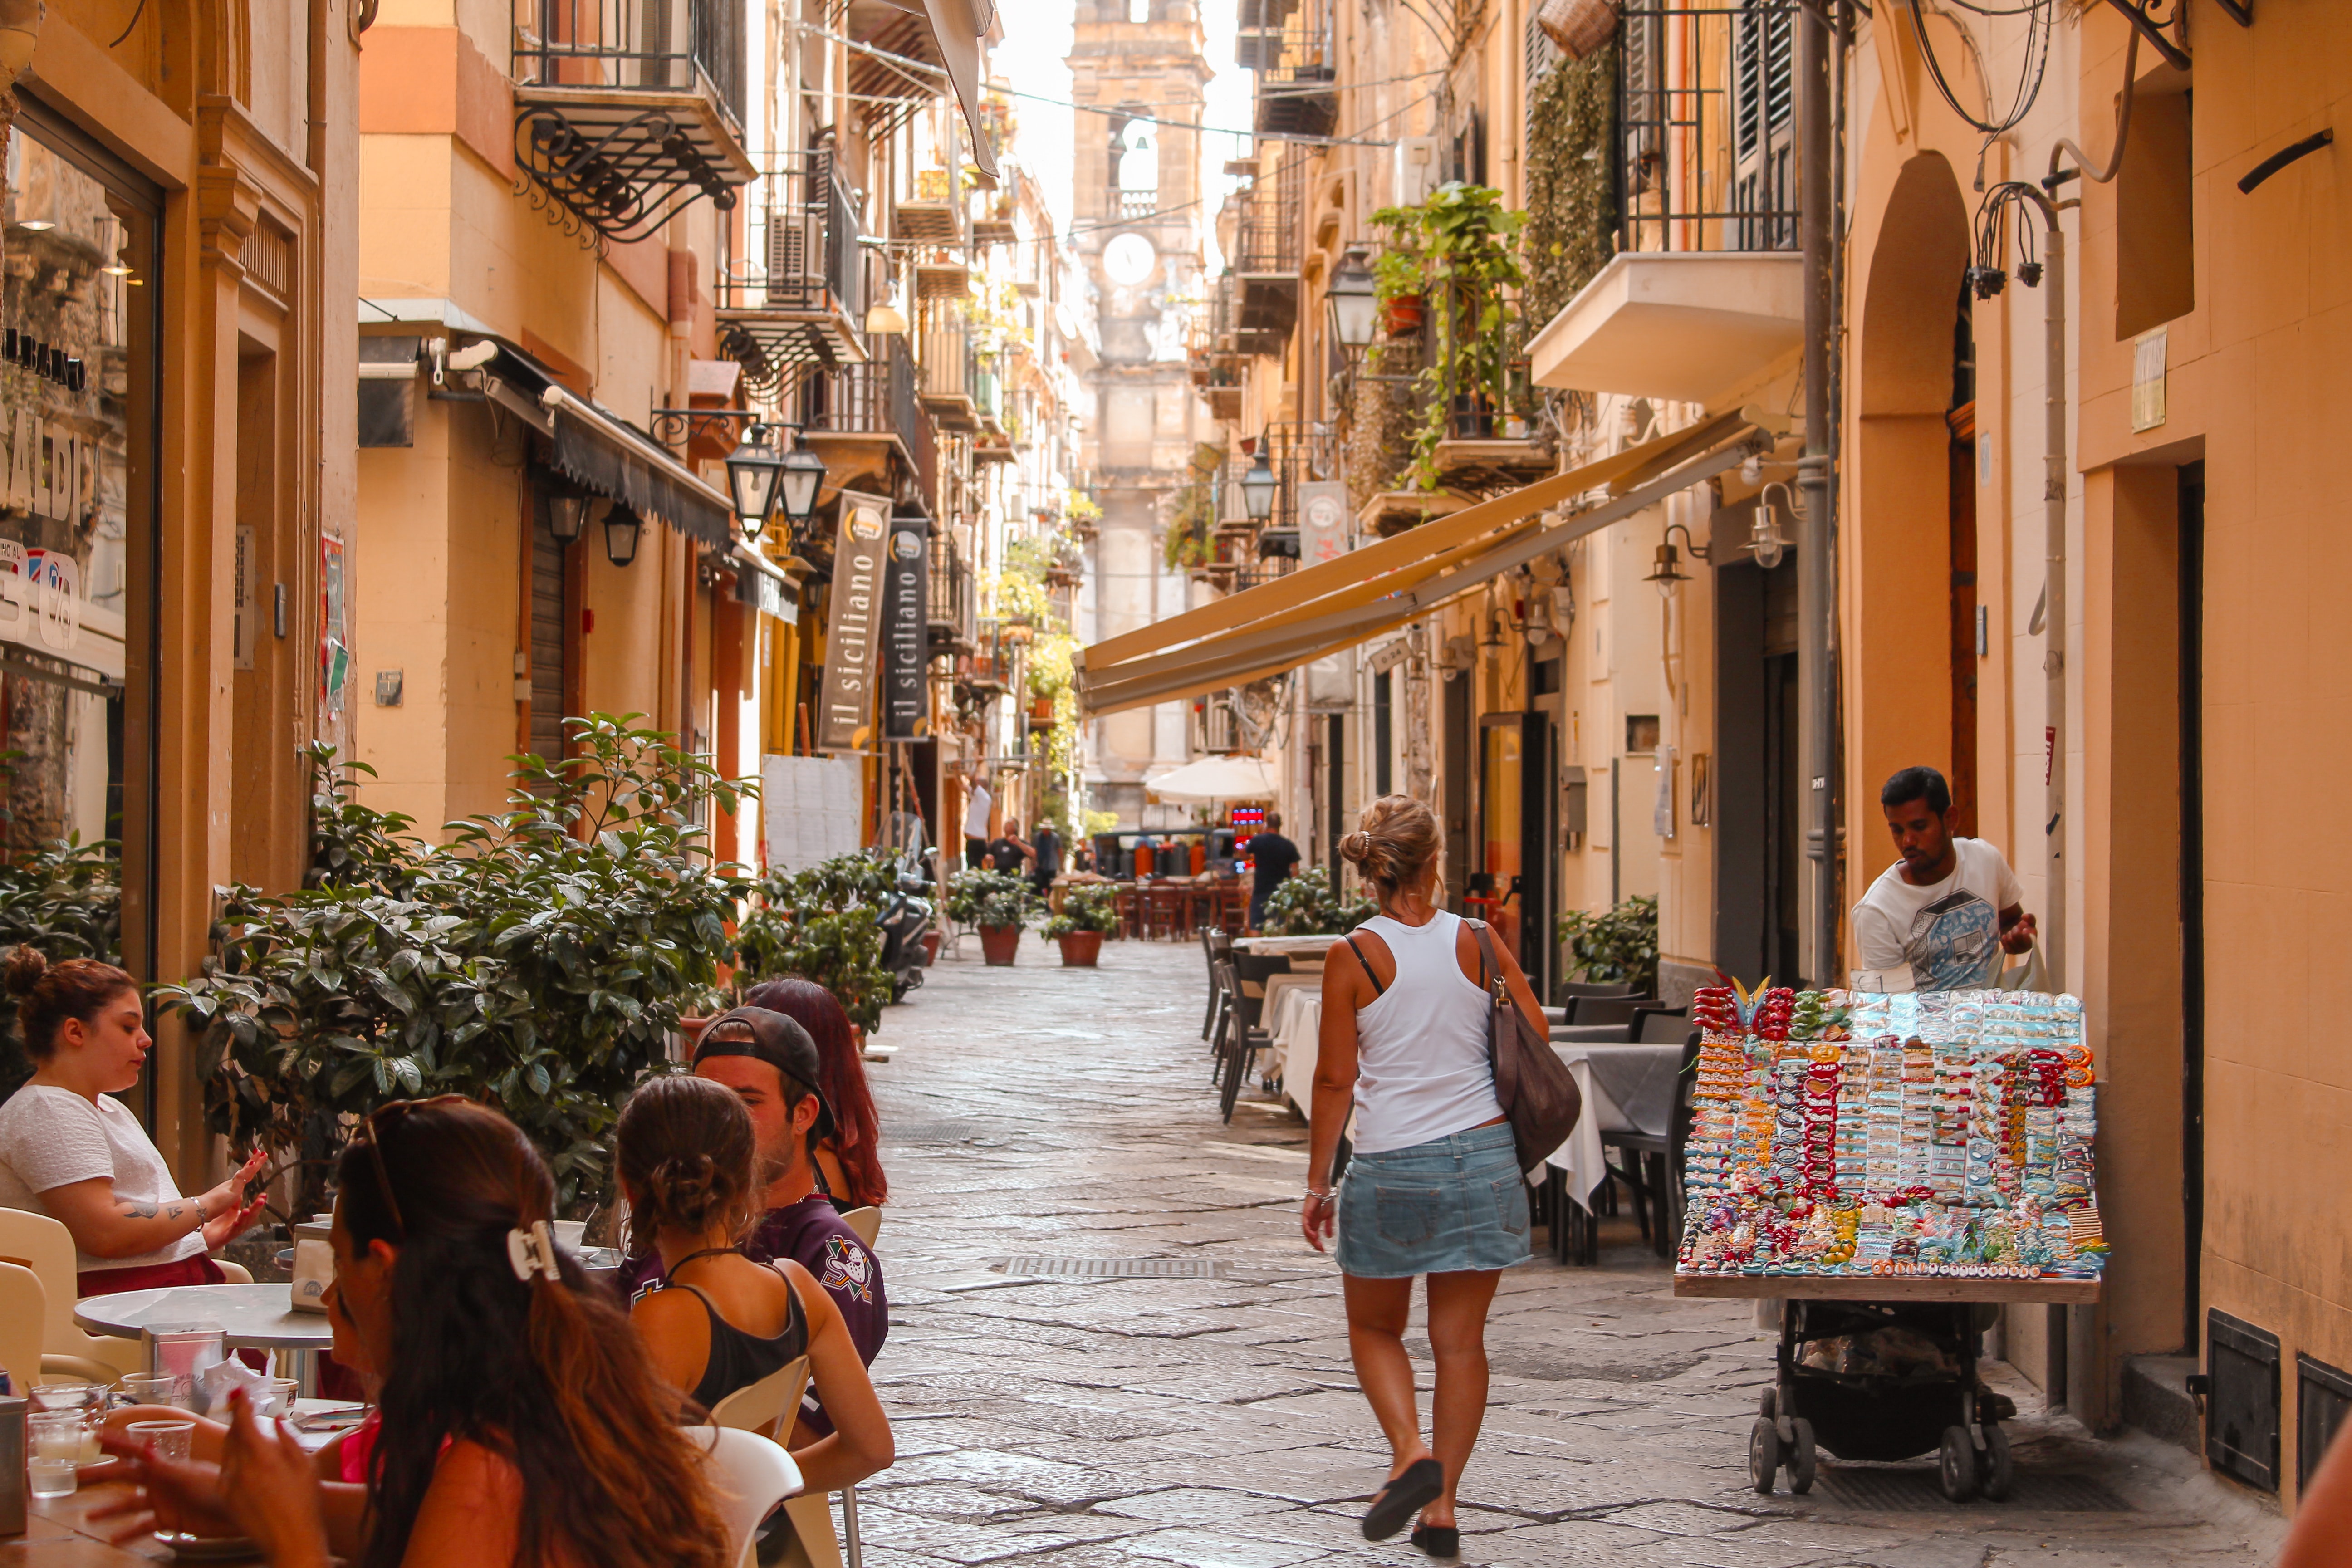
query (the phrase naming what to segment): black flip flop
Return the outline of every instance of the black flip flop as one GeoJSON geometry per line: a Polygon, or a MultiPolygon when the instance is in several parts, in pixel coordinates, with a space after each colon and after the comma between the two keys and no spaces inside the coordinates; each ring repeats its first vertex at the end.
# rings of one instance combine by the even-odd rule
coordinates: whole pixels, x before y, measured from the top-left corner
{"type": "Polygon", "coordinates": [[[1433,1457],[1417,1461],[1380,1490],[1362,1521],[1362,1533],[1367,1540],[1381,1541],[1393,1536],[1422,1510],[1444,1492],[1443,1468],[1433,1457]]]}
{"type": "Polygon", "coordinates": [[[1441,1527],[1421,1524],[1414,1527],[1410,1538],[1411,1543],[1433,1558],[1450,1559],[1459,1556],[1459,1532],[1457,1527],[1441,1527]]]}

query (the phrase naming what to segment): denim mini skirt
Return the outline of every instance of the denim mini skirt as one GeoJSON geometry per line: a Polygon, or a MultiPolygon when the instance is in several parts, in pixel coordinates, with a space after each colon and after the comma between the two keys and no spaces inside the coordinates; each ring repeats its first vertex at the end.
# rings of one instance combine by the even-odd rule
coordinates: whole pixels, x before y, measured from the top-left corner
{"type": "Polygon", "coordinates": [[[1340,1183],[1336,1260],[1343,1272],[1358,1278],[1392,1279],[1435,1273],[1506,1268],[1529,1259],[1529,1202],[1508,1122],[1496,1122],[1393,1151],[1352,1155],[1340,1183]]]}

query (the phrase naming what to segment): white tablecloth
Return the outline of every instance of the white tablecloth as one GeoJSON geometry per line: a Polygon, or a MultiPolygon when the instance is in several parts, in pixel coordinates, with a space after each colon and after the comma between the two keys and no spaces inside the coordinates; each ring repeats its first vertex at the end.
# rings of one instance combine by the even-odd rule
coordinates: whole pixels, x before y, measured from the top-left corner
{"type": "Polygon", "coordinates": [[[1617,1103],[1595,1082],[1589,1060],[1578,1047],[1558,1047],[1578,1085],[1582,1100],[1582,1111],[1566,1143],[1548,1156],[1547,1163],[1564,1171],[1569,1194],[1591,1212],[1591,1194],[1608,1175],[1601,1137],[1602,1131],[1631,1131],[1636,1130],[1617,1103]]]}
{"type": "Polygon", "coordinates": [[[1326,934],[1307,936],[1240,936],[1234,939],[1234,948],[1261,955],[1286,954],[1296,958],[1303,957],[1319,960],[1339,938],[1326,934]]]}

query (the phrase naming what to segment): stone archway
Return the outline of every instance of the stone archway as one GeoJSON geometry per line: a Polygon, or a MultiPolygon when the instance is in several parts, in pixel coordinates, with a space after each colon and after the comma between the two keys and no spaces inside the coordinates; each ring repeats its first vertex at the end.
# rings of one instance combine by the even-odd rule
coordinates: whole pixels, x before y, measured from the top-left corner
{"type": "Polygon", "coordinates": [[[1850,647],[1845,663],[1848,769],[1856,791],[1848,810],[1850,839],[1861,858],[1848,870],[1848,892],[1858,894],[1885,858],[1876,805],[1878,783],[1904,765],[1925,763],[1952,772],[1954,743],[1950,609],[1953,581],[1951,468],[1956,311],[1970,247],[1969,215],[1951,165],[1940,153],[1921,152],[1905,163],[1887,195],[1861,291],[1854,334],[1851,479],[1843,563],[1850,647]]]}

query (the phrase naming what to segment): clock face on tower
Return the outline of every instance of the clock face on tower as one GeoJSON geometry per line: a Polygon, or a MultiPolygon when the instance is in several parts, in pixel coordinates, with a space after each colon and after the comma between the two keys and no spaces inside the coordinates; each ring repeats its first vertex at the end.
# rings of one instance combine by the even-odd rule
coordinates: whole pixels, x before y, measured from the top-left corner
{"type": "Polygon", "coordinates": [[[1138,286],[1150,278],[1157,263],[1157,253],[1150,239],[1140,234],[1126,231],[1108,241],[1100,256],[1105,274],[1113,283],[1125,287],[1138,286]]]}

